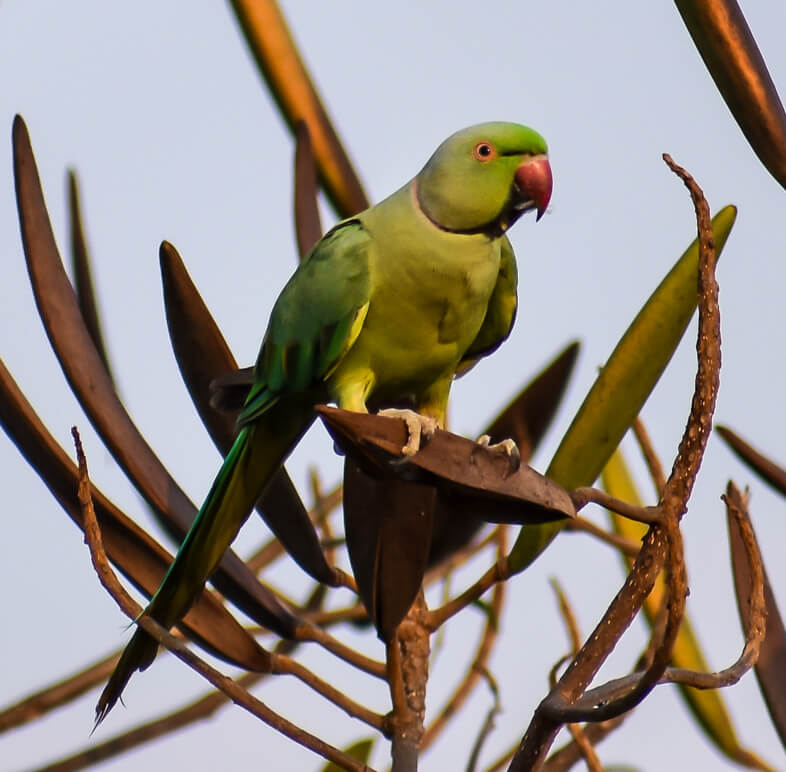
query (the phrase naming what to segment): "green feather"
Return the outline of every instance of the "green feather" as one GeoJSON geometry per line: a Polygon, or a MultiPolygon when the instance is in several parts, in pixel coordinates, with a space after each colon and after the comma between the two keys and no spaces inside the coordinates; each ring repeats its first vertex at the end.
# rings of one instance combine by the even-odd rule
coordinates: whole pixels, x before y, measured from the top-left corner
{"type": "MultiPolygon", "coordinates": [[[[335,226],[317,244],[286,284],[273,308],[254,371],[255,381],[238,420],[240,431],[171,567],[144,613],[168,627],[181,619],[198,595],[273,475],[313,420],[313,404],[331,399],[345,409],[366,410],[368,406],[414,402],[415,408],[444,419],[450,385],[457,372],[494,350],[509,334],[516,310],[516,264],[505,230],[528,206],[516,207],[516,172],[529,158],[546,154],[546,142],[533,130],[511,123],[488,123],[466,129],[445,140],[416,178],[379,204],[335,226]],[[479,143],[493,147],[493,153],[476,153],[479,143]]],[[[133,671],[149,666],[156,654],[156,642],[138,628],[99,700],[96,717],[99,722],[116,702],[133,671]]]]}

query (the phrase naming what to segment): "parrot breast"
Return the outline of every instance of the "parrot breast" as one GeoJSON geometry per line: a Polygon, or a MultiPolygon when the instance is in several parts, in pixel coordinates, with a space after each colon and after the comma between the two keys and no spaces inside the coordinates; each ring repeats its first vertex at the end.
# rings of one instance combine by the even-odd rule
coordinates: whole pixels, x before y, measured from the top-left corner
{"type": "Polygon", "coordinates": [[[452,378],[460,360],[477,335],[483,322],[499,271],[501,242],[484,234],[457,234],[438,229],[420,210],[414,201],[411,187],[407,186],[373,209],[360,216],[375,245],[369,255],[371,290],[368,312],[361,333],[332,378],[343,385],[354,378],[373,378],[368,397],[373,402],[407,400],[418,404],[419,397],[439,381],[452,378]]]}

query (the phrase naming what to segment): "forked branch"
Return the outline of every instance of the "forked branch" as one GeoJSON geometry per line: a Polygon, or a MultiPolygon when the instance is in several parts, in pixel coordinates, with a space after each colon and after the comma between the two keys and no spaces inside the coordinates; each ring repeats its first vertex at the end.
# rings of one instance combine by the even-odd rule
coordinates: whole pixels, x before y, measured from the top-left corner
{"type": "Polygon", "coordinates": [[[596,628],[555,687],[539,706],[512,761],[510,769],[520,772],[532,769],[542,762],[560,727],[571,721],[610,719],[637,705],[660,680],[668,664],[683,612],[687,587],[679,526],[699,470],[710,429],[719,382],[720,360],[720,317],[717,285],[714,275],[716,256],[709,208],[699,187],[686,171],[664,155],[665,162],[683,181],[690,192],[696,212],[699,240],[699,325],[697,347],[698,367],[690,414],[671,473],[659,505],[661,516],[650,528],[626,581],[596,628]],[[664,634],[655,649],[652,663],[623,697],[601,705],[595,699],[592,710],[581,701],[588,686],[638,612],[666,561],[669,588],[669,611],[664,634]]]}

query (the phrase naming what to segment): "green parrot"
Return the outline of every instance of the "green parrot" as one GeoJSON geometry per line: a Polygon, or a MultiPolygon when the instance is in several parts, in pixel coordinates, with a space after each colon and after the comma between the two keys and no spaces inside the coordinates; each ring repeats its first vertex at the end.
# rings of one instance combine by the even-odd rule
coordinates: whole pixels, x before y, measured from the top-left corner
{"type": "MultiPolygon", "coordinates": [[[[534,209],[541,218],[551,196],[552,180],[545,139],[531,129],[514,123],[490,122],[463,129],[443,142],[414,179],[381,203],[337,224],[318,242],[287,283],[274,306],[254,370],[254,382],[238,420],[239,433],[159,589],[144,611],[168,629],[182,618],[201,591],[276,470],[314,420],[313,405],[330,401],[347,410],[363,412],[405,404],[413,409],[395,412],[406,419],[411,435],[404,452],[417,452],[421,423],[427,433],[444,424],[452,379],[498,347],[510,333],[517,307],[517,268],[506,230],[524,213],[534,209]]],[[[115,704],[133,672],[147,668],[155,658],[158,642],[138,626],[95,708],[97,725],[115,704]]]]}

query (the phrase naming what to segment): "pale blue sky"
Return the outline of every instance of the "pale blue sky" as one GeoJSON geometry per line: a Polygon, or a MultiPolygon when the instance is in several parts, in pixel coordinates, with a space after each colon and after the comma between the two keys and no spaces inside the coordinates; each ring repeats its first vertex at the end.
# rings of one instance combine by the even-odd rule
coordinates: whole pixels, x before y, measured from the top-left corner
{"type": "MultiPolygon", "coordinates": [[[[412,177],[442,138],[465,125],[487,120],[513,120],[532,125],[549,140],[555,182],[551,209],[539,224],[526,217],[511,233],[519,260],[521,308],[511,341],[453,389],[452,428],[472,436],[562,345],[579,336],[584,346],[567,400],[534,466],[542,470],[600,366],[644,300],[695,234],[689,195],[659,159],[665,150],[696,175],[714,211],[728,203],[739,205],[738,221],[719,267],[725,362],[716,416],[786,463],[781,397],[786,384],[782,315],[786,237],[781,226],[786,194],[762,168],[720,99],[673,5],[609,2],[590,3],[282,3],[298,43],[373,201],[412,177]]],[[[38,321],[24,268],[13,196],[9,127],[16,111],[27,120],[58,240],[65,245],[65,168],[77,167],[110,353],[127,407],[156,451],[195,501],[202,500],[219,462],[182,386],[166,336],[156,255],[163,237],[175,243],[240,362],[253,361],[274,299],[295,264],[291,217],[291,141],[252,64],[227,4],[142,2],[135,4],[6,0],[0,6],[0,122],[7,130],[0,154],[0,355],[50,429],[70,453],[70,425],[80,426],[94,480],[126,511],[159,534],[73,400],[38,321]]],[[[0,477],[7,492],[0,582],[5,588],[0,704],[6,704],[126,642],[125,621],[95,580],[80,535],[9,441],[0,436],[0,477]]],[[[546,688],[546,673],[567,645],[547,578],[559,577],[587,634],[623,580],[616,556],[584,536],[563,535],[532,569],[512,582],[501,642],[493,660],[504,709],[483,756],[487,763],[519,736],[546,688]]],[[[786,504],[768,493],[713,437],[684,526],[691,591],[688,607],[713,668],[723,668],[739,654],[741,640],[729,573],[723,509],[719,499],[729,476],[753,486],[752,512],[774,590],[786,608],[786,504]]],[[[189,769],[318,769],[321,761],[234,709],[225,709],[214,720],[105,764],[106,770],[156,769],[188,760],[189,769]]],[[[661,688],[598,750],[604,763],[629,762],[641,768],[732,769],[699,734],[673,688],[661,688]]],[[[29,768],[83,747],[91,729],[95,691],[67,710],[0,739],[0,769],[29,768]]],[[[125,699],[90,741],[95,743],[204,691],[202,682],[169,657],[161,657],[152,669],[133,678],[125,699]]],[[[694,370],[693,342],[686,340],[643,413],[668,468],[687,414],[694,370]]],[[[279,680],[260,691],[263,700],[340,746],[368,734],[362,725],[311,698],[292,680],[279,680]]],[[[784,758],[751,675],[725,695],[742,740],[777,766],[784,758]]],[[[786,92],[786,9],[775,2],[742,4],[777,84],[786,92]]],[[[423,769],[461,769],[491,699],[481,687],[467,712],[423,760],[423,769]]],[[[427,705],[437,709],[483,622],[471,612],[448,633],[434,665],[427,705]]],[[[289,467],[299,484],[314,463],[332,485],[341,468],[323,431],[317,427],[295,453],[289,467]]],[[[307,663],[385,711],[386,692],[346,673],[318,652],[307,652],[307,663]]],[[[644,641],[644,627],[636,624],[602,674],[619,675],[630,667],[644,641]]],[[[297,595],[308,586],[298,571],[282,563],[270,576],[297,595]]],[[[237,542],[242,553],[264,538],[263,526],[252,518],[237,542]]],[[[381,743],[373,762],[384,769],[388,749],[381,743]]],[[[485,567],[478,562],[461,579],[468,582],[485,567]]],[[[378,657],[382,647],[371,639],[362,645],[378,657]]]]}

